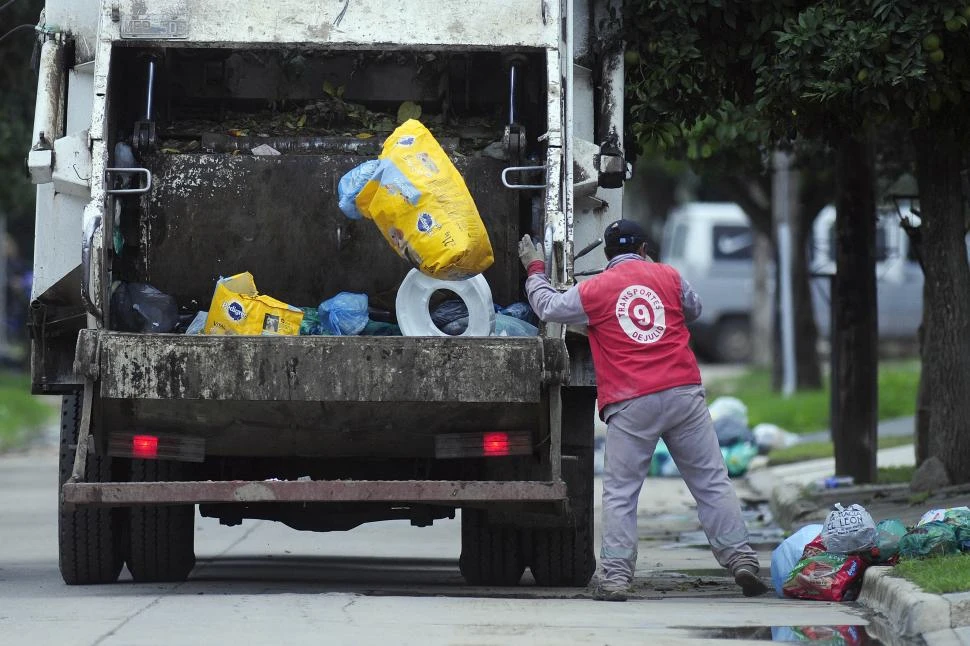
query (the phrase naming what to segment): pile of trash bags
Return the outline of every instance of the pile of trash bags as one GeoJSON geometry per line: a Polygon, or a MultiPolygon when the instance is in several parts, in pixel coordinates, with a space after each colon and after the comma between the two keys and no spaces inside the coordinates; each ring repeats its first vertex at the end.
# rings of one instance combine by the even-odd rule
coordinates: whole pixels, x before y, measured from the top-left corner
{"type": "MultiPolygon", "coordinates": [[[[173,297],[147,284],[118,282],[113,285],[111,300],[112,328],[121,331],[144,333],[163,333],[251,335],[397,336],[403,335],[392,312],[371,307],[367,294],[342,292],[322,301],[317,307],[294,307],[258,292],[251,274],[245,273],[218,280],[209,311],[182,313],[173,297]]],[[[538,319],[527,302],[518,302],[505,307],[495,305],[495,336],[538,336],[538,319]]],[[[434,324],[448,335],[461,335],[468,323],[468,309],[463,301],[457,299],[441,302],[431,313],[434,324]]]]}
{"type": "Polygon", "coordinates": [[[777,596],[822,601],[850,601],[856,598],[861,587],[865,569],[871,565],[893,565],[901,559],[920,558],[970,552],[970,507],[929,510],[912,529],[895,519],[885,520],[875,523],[867,510],[856,504],[846,507],[836,504],[823,523],[804,526],[781,543],[772,553],[771,576],[777,596]]]}
{"type": "MultiPolygon", "coordinates": [[[[791,446],[799,441],[798,436],[771,424],[760,424],[751,429],[749,425],[747,407],[739,398],[723,396],[714,400],[709,407],[720,447],[730,477],[739,477],[747,472],[754,457],[760,454],[765,454],[772,450],[791,446]]],[[[660,440],[652,458],[649,474],[653,476],[670,477],[679,476],[679,472],[664,442],[660,440]]]]}

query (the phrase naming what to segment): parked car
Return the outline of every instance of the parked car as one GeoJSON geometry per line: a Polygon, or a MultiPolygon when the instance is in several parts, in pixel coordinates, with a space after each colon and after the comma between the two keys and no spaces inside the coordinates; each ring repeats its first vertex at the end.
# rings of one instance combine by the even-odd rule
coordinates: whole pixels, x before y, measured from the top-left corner
{"type": "Polygon", "coordinates": [[[725,362],[739,362],[749,360],[752,350],[750,317],[753,306],[754,287],[753,249],[754,237],[748,216],[737,204],[693,202],[683,205],[668,217],[661,246],[661,260],[674,266],[691,284],[703,300],[703,313],[691,326],[696,350],[703,356],[725,362]]]}
{"type": "MultiPolygon", "coordinates": [[[[741,362],[750,359],[753,344],[750,321],[754,295],[753,233],[748,216],[737,204],[694,202],[683,205],[671,214],[665,226],[660,259],[676,267],[700,295],[704,305],[702,315],[691,327],[696,349],[702,356],[722,362],[741,362]]],[[[877,295],[880,341],[914,341],[921,318],[923,276],[895,209],[880,211],[877,227],[877,295]]],[[[835,207],[829,206],[820,212],[814,224],[810,250],[812,285],[814,314],[821,338],[828,338],[830,330],[830,280],[823,275],[833,273],[835,268],[834,251],[835,207]]],[[[773,290],[773,279],[768,284],[773,290]]]]}

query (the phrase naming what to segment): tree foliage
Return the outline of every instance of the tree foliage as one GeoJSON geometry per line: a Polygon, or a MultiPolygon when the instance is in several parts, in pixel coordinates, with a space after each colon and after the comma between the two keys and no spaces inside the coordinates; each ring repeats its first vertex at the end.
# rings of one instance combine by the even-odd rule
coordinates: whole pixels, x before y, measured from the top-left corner
{"type": "Polygon", "coordinates": [[[628,41],[627,103],[635,137],[641,146],[713,157],[719,146],[732,145],[740,137],[773,146],[782,140],[817,140],[837,147],[847,139],[871,142],[879,132],[902,132],[910,145],[895,145],[889,155],[911,150],[920,189],[922,223],[914,238],[920,241],[925,277],[923,367],[925,401],[921,403],[920,424],[929,428],[931,454],[939,455],[956,481],[970,481],[970,402],[964,395],[970,388],[970,308],[964,295],[970,292],[970,277],[964,240],[967,229],[960,173],[964,170],[970,130],[970,112],[966,108],[970,87],[970,0],[650,0],[627,0],[624,15],[628,41]]]}
{"type": "MultiPolygon", "coordinates": [[[[12,34],[0,43],[0,176],[3,180],[0,184],[0,213],[10,218],[13,229],[19,224],[29,238],[33,213],[34,189],[25,175],[25,158],[31,142],[30,130],[32,126],[37,79],[31,64],[34,52],[35,34],[29,30],[22,30],[12,34]]],[[[43,0],[18,0],[0,13],[0,36],[6,34],[10,28],[23,24],[33,24],[37,22],[43,5],[43,0]]]]}

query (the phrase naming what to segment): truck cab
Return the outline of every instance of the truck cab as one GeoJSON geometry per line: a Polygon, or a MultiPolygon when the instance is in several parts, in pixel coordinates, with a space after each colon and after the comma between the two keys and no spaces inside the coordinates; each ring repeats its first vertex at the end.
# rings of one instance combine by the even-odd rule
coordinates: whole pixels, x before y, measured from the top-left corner
{"type": "Polygon", "coordinates": [[[537,337],[215,336],[121,331],[111,293],[119,283],[148,284],[174,298],[185,316],[207,309],[218,278],[252,272],[261,291],[294,306],[313,306],[340,291],[367,293],[375,308],[393,313],[396,291],[411,266],[391,251],[372,222],[348,220],[337,208],[337,184],[344,173],[378,154],[383,141],[403,118],[420,114],[463,176],[489,232],[496,262],[484,273],[496,304],[522,301],[524,277],[516,242],[526,233],[544,240],[549,278],[559,289],[574,284],[573,248],[587,245],[619,211],[627,168],[618,144],[622,126],[622,42],[608,7],[547,0],[420,2],[377,0],[265,3],[168,0],[48,1],[43,22],[38,104],[28,166],[38,190],[35,282],[32,297],[32,379],[36,392],[63,394],[59,543],[61,574],[68,584],[112,583],[125,565],[138,581],[184,580],[192,570],[195,511],[231,526],[247,518],[272,519],[306,531],[344,531],[366,522],[403,518],[420,527],[462,512],[461,572],[470,584],[515,585],[528,566],[539,585],[585,585],[594,570],[592,480],[595,385],[583,332],[543,324],[537,337]],[[605,54],[591,45],[597,34],[606,42],[605,54]]]}

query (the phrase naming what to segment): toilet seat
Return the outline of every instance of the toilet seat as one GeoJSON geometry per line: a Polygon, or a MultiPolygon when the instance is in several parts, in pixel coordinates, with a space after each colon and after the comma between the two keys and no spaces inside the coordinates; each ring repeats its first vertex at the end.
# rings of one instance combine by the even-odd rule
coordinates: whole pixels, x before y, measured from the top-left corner
{"type": "Polygon", "coordinates": [[[446,337],[451,336],[442,331],[434,324],[429,309],[430,300],[435,291],[440,290],[450,291],[463,301],[468,310],[468,325],[461,337],[491,336],[495,329],[495,315],[490,288],[484,277],[480,274],[466,280],[458,281],[443,281],[424,275],[416,269],[412,269],[399,287],[396,299],[396,311],[398,323],[404,336],[431,336],[446,337]]]}

